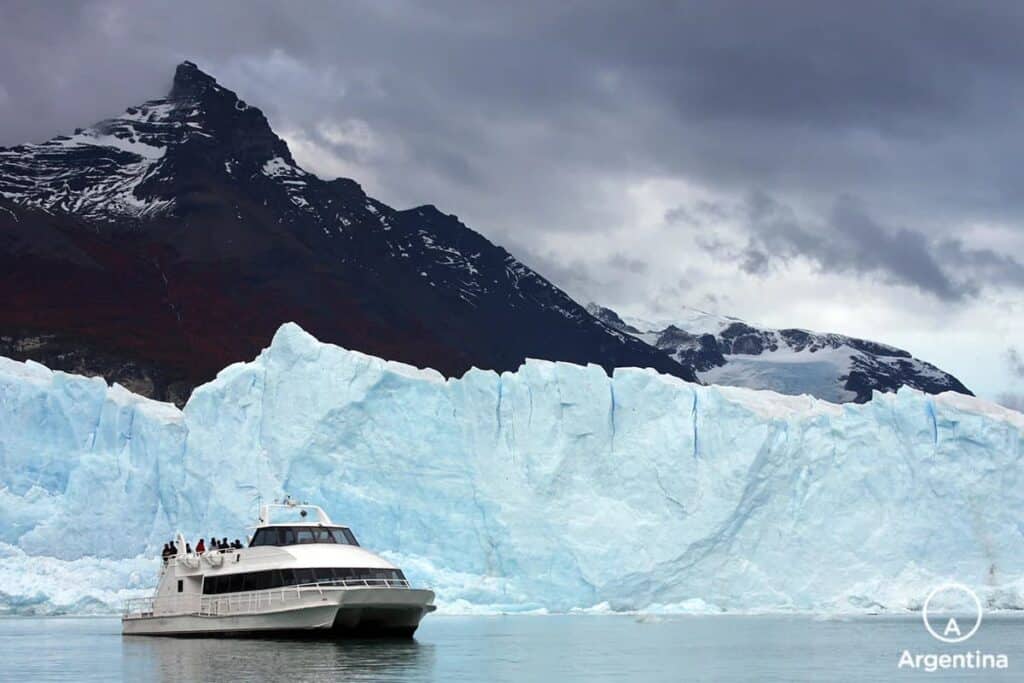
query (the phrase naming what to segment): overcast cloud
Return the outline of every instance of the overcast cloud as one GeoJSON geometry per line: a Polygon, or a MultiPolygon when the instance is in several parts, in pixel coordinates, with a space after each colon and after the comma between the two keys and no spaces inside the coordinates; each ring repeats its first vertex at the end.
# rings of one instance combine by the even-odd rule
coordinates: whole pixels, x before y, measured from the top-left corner
{"type": "Polygon", "coordinates": [[[166,91],[175,63],[190,58],[267,115],[304,166],[324,176],[352,176],[377,198],[399,207],[431,202],[505,246],[581,300],[595,299],[629,313],[667,317],[684,304],[769,324],[846,332],[901,345],[959,376],[970,387],[990,398],[1024,392],[1024,379],[1011,373],[1007,349],[1024,347],[1024,78],[1024,6],[1018,3],[910,2],[718,2],[413,3],[409,2],[286,3],[5,3],[0,15],[0,146],[41,139],[85,125],[166,91]]]}

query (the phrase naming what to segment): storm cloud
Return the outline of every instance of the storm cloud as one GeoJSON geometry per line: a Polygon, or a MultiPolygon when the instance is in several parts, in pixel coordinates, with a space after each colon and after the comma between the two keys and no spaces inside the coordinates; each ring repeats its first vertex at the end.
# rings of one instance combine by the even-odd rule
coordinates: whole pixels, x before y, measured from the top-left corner
{"type": "MultiPolygon", "coordinates": [[[[946,328],[1018,313],[1024,282],[1024,110],[1016,104],[1024,100],[1024,7],[1018,3],[904,2],[528,2],[506,3],[359,1],[341,3],[195,2],[157,3],[98,0],[80,3],[8,3],[0,13],[0,146],[35,141],[88,124],[166,91],[175,63],[188,58],[265,112],[305,167],[323,176],[353,176],[375,197],[399,207],[432,202],[509,249],[579,298],[663,316],[684,304],[715,302],[721,313],[756,317],[773,324],[836,329],[917,346],[941,364],[944,346],[926,341],[946,328]]],[[[963,344],[988,344],[991,360],[1024,332],[1018,323],[1004,322],[963,344]]],[[[1003,380],[977,379],[994,391],[1013,389],[1003,380]]]]}
{"type": "Polygon", "coordinates": [[[892,283],[910,285],[946,301],[955,301],[978,294],[983,285],[1024,287],[1024,265],[1012,255],[987,248],[970,248],[959,238],[933,238],[921,231],[885,225],[868,213],[862,203],[847,196],[839,196],[823,216],[801,217],[793,208],[760,192],[754,192],[744,202],[730,205],[701,202],[692,208],[676,207],[666,212],[666,220],[712,229],[717,222],[728,220],[739,222],[742,245],[733,245],[721,238],[709,238],[706,233],[696,237],[696,243],[716,257],[735,261],[743,271],[751,275],[774,276],[777,270],[772,267],[796,259],[805,259],[823,271],[846,273],[859,276],[876,276],[892,283]]]}

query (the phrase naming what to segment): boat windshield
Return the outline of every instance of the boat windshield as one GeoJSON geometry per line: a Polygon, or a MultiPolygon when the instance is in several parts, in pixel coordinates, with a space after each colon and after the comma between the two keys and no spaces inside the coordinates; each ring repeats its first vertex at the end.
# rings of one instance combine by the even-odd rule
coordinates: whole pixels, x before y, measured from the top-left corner
{"type": "Polygon", "coordinates": [[[283,526],[257,528],[249,547],[262,546],[285,546],[307,544],[330,544],[359,545],[351,531],[342,527],[283,526]]]}

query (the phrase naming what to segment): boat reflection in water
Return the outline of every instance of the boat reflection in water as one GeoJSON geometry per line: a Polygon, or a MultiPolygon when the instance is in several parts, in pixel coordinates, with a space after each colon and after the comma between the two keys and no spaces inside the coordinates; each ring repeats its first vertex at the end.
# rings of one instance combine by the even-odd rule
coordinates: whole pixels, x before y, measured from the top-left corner
{"type": "Polygon", "coordinates": [[[270,639],[176,638],[126,638],[123,647],[123,680],[206,681],[220,678],[235,681],[280,680],[309,681],[347,681],[352,682],[431,678],[435,660],[434,646],[411,639],[285,640],[270,639]]]}

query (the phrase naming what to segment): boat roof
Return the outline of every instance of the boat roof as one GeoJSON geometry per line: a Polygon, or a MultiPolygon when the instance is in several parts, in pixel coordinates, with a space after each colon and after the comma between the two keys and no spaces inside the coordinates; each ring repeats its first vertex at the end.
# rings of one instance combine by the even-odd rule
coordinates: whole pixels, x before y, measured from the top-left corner
{"type": "Polygon", "coordinates": [[[305,503],[299,503],[287,498],[283,502],[261,505],[257,528],[279,526],[327,526],[347,528],[345,525],[335,524],[321,507],[305,503]],[[293,517],[296,510],[301,518],[297,521],[290,519],[286,521],[274,517],[284,512],[284,516],[293,517]],[[312,514],[313,518],[307,520],[312,514]]]}

